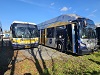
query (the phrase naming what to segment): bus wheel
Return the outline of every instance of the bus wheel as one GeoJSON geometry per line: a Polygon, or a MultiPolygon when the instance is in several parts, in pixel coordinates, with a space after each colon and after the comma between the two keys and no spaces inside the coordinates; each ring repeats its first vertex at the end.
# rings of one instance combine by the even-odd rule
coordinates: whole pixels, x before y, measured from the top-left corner
{"type": "Polygon", "coordinates": [[[62,44],[58,43],[57,48],[61,53],[62,50],[62,44]]]}

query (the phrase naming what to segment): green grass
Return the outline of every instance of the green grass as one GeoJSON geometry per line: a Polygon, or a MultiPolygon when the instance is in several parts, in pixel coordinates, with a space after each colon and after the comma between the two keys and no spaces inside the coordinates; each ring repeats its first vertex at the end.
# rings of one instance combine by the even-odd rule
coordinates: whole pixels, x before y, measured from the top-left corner
{"type": "Polygon", "coordinates": [[[51,68],[50,66],[48,69],[51,75],[92,75],[90,74],[95,75],[100,75],[100,50],[99,52],[95,52],[95,53],[89,55],[79,56],[73,56],[69,55],[72,57],[68,58],[63,57],[62,60],[59,60],[59,58],[54,60],[54,63],[51,68]]]}

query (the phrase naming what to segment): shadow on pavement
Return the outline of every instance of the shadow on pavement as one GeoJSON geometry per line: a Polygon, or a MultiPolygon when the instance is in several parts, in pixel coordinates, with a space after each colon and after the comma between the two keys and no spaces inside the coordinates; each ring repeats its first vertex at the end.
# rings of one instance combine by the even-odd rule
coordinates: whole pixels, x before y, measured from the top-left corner
{"type": "Polygon", "coordinates": [[[35,54],[34,54],[34,50],[33,49],[31,49],[31,53],[35,60],[35,65],[40,75],[51,75],[49,73],[45,63],[42,57],[42,55],[41,55],[41,50],[40,49],[38,49],[39,55],[42,61],[42,64],[45,71],[45,72],[43,70],[35,54]],[[45,74],[46,73],[46,74],[45,74]]]}
{"type": "MultiPolygon", "coordinates": [[[[35,61],[34,61],[30,59],[29,60],[33,61],[34,65],[35,63],[36,68],[39,73],[39,75],[50,75],[47,67],[46,68],[46,64],[43,58],[42,59],[41,50],[39,48],[37,52],[40,54],[39,55],[42,62],[42,65],[40,63],[37,57],[36,58],[37,53],[35,55],[34,50],[33,48],[32,48],[29,53],[32,55],[35,61]],[[42,69],[41,65],[42,66],[44,67],[42,69]]],[[[27,57],[27,59],[28,59],[28,58],[27,57]]]]}
{"type": "Polygon", "coordinates": [[[11,69],[10,75],[14,75],[15,67],[16,60],[18,55],[18,51],[17,51],[12,60],[11,63],[12,68],[11,69]]]}
{"type": "MultiPolygon", "coordinates": [[[[55,52],[51,55],[49,54],[47,49],[45,48],[46,51],[48,55],[51,59],[52,69],[53,75],[55,75],[55,69],[54,64],[53,55],[57,52],[55,52]]],[[[41,50],[41,47],[40,48],[41,50]]]]}
{"type": "Polygon", "coordinates": [[[3,41],[2,45],[2,49],[0,51],[0,75],[4,75],[4,73],[8,70],[12,68],[7,66],[11,63],[13,55],[14,55],[14,50],[13,50],[11,42],[6,40],[7,41],[3,41]]]}

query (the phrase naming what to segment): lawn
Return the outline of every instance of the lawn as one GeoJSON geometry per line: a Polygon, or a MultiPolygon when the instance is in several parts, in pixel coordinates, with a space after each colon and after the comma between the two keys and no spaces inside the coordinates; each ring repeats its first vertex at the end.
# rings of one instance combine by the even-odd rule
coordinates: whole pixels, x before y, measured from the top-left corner
{"type": "Polygon", "coordinates": [[[57,59],[55,60],[54,69],[53,71],[49,68],[52,75],[53,75],[54,72],[54,75],[71,75],[69,74],[74,75],[92,75],[90,74],[95,75],[100,75],[100,52],[96,52],[94,53],[89,55],[79,56],[72,56],[69,58],[62,58],[62,60],[57,59]]]}

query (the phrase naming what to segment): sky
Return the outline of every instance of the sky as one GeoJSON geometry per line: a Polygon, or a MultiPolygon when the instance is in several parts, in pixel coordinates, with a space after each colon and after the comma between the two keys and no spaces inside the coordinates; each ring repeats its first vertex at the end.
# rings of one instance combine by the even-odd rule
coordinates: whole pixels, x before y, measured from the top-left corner
{"type": "Polygon", "coordinates": [[[3,30],[9,30],[10,28],[10,26],[13,21],[19,21],[32,22],[38,24],[42,22],[46,21],[61,15],[64,14],[75,14],[85,17],[89,18],[93,20],[95,24],[98,23],[100,23],[100,0],[0,0],[0,21],[2,25],[3,30]]]}

